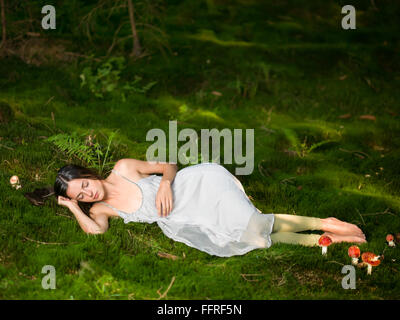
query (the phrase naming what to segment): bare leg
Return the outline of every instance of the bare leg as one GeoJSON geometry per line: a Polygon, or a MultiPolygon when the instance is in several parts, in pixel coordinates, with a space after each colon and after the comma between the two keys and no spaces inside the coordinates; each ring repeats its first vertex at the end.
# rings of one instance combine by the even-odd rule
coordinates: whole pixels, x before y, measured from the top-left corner
{"type": "Polygon", "coordinates": [[[310,217],[286,214],[274,214],[275,220],[273,228],[273,232],[298,232],[310,230],[320,230],[336,234],[345,236],[350,235],[361,237],[365,239],[365,236],[361,230],[356,225],[341,221],[333,217],[323,219],[314,217],[310,217]]]}
{"type": "Polygon", "coordinates": [[[303,234],[291,232],[275,232],[270,235],[273,244],[278,242],[282,243],[291,244],[297,244],[305,246],[318,246],[318,241],[321,235],[315,234],[303,234]]]}
{"type": "Polygon", "coordinates": [[[323,226],[323,219],[312,217],[303,216],[287,214],[274,214],[275,219],[274,220],[273,232],[298,232],[310,230],[322,230],[323,226]]]}
{"type": "MultiPolygon", "coordinates": [[[[303,234],[291,232],[275,232],[270,235],[273,244],[276,243],[297,244],[305,246],[319,246],[318,241],[321,235],[317,234],[303,234]]],[[[327,232],[323,234],[331,238],[333,243],[345,242],[358,243],[366,243],[366,240],[360,237],[347,235],[339,235],[327,232]]]]}

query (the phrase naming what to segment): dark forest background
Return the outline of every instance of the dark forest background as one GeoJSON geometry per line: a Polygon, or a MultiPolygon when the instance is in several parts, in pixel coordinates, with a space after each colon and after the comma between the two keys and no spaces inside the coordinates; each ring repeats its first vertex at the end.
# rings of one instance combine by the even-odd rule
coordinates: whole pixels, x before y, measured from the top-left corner
{"type": "MultiPolygon", "coordinates": [[[[396,0],[376,1],[231,0],[141,1],[137,0],[45,1],[0,0],[1,41],[0,50],[0,299],[399,299],[400,244],[389,248],[385,236],[400,233],[400,124],[400,62],[400,3],[396,0]],[[267,249],[228,258],[215,257],[167,238],[156,224],[123,223],[119,218],[110,222],[110,230],[101,235],[85,235],[68,209],[58,206],[55,197],[48,197],[42,206],[34,206],[24,197],[24,193],[53,184],[58,169],[69,162],[86,166],[105,177],[118,159],[127,157],[145,160],[146,151],[150,144],[145,138],[149,129],[160,128],[168,132],[168,120],[178,120],[178,129],[192,128],[199,132],[203,128],[255,129],[254,173],[238,177],[255,206],[265,213],[284,213],[322,217],[333,217],[360,225],[369,242],[360,246],[361,250],[383,255],[381,264],[368,276],[365,269],[357,268],[357,289],[342,289],[342,267],[350,263],[347,251],[349,242],[329,246],[327,257],[323,257],[320,249],[278,243],[267,249]],[[44,290],[41,285],[43,265],[53,265],[57,273],[57,290],[44,290]],[[349,4],[356,8],[356,30],[345,30],[341,28],[342,7],[349,4]],[[56,30],[43,30],[41,9],[47,4],[56,8],[56,30]],[[13,175],[19,176],[20,189],[13,187],[9,181],[13,175]]],[[[225,166],[234,174],[235,163],[225,166]]]]}

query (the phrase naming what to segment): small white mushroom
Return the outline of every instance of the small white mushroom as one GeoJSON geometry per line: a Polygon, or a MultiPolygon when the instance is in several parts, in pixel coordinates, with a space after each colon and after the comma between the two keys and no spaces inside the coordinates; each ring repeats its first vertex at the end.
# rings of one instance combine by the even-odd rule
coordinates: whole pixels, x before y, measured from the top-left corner
{"type": "Polygon", "coordinates": [[[21,187],[20,183],[19,185],[19,180],[18,176],[15,175],[10,178],[10,183],[13,188],[20,189],[21,187]]]}
{"type": "Polygon", "coordinates": [[[371,275],[372,269],[372,267],[375,267],[379,265],[381,261],[379,260],[380,256],[370,252],[366,252],[362,254],[362,258],[363,262],[367,264],[368,268],[367,269],[367,274],[370,275],[371,275]]]}
{"type": "Polygon", "coordinates": [[[359,247],[354,245],[348,249],[348,254],[351,259],[352,257],[352,265],[358,265],[358,261],[361,253],[359,247]]]}
{"type": "Polygon", "coordinates": [[[319,239],[319,241],[318,242],[320,247],[322,247],[322,255],[324,255],[324,257],[327,253],[327,247],[333,242],[331,238],[328,236],[322,235],[319,239]]]}
{"type": "Polygon", "coordinates": [[[386,237],[386,241],[387,241],[389,246],[394,247],[395,247],[394,238],[395,237],[391,234],[388,234],[386,237]]]}

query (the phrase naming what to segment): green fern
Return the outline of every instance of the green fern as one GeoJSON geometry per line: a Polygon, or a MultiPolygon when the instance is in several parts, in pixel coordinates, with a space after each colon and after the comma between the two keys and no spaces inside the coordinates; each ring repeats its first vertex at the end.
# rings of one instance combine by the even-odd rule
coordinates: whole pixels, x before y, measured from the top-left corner
{"type": "Polygon", "coordinates": [[[82,138],[84,134],[79,135],[78,133],[74,132],[71,134],[59,134],[51,136],[45,141],[53,142],[60,150],[64,152],[69,156],[73,156],[77,157],[81,161],[85,162],[91,166],[96,162],[96,158],[91,147],[82,143],[82,138]]]}
{"type": "Polygon", "coordinates": [[[312,144],[309,146],[307,143],[307,137],[305,137],[304,141],[302,142],[301,143],[297,136],[295,131],[292,130],[287,128],[285,128],[282,130],[285,136],[290,143],[292,147],[299,157],[305,157],[305,156],[321,146],[329,143],[333,143],[337,142],[337,140],[331,139],[325,140],[312,144]]]}
{"type": "MultiPolygon", "coordinates": [[[[60,150],[70,157],[74,157],[80,160],[86,166],[90,168],[95,168],[101,176],[105,167],[112,164],[110,152],[111,143],[117,132],[112,132],[108,138],[106,151],[104,151],[101,144],[98,141],[86,140],[88,133],[79,134],[74,132],[70,134],[63,133],[51,136],[45,140],[52,143],[60,150]]],[[[90,134],[91,139],[95,139],[91,136],[90,134]]]]}
{"type": "Polygon", "coordinates": [[[130,92],[134,92],[143,94],[150,90],[158,81],[153,81],[143,86],[139,85],[139,83],[142,79],[142,77],[136,75],[134,81],[123,83],[121,83],[120,74],[125,68],[125,57],[112,57],[96,68],[88,67],[84,68],[80,75],[81,83],[81,87],[87,86],[90,91],[98,98],[104,98],[106,94],[114,92],[118,95],[119,94],[124,103],[126,100],[126,94],[130,92]]]}
{"type": "Polygon", "coordinates": [[[324,140],[320,142],[313,144],[308,148],[308,153],[321,146],[329,143],[334,143],[338,141],[336,140],[331,139],[329,140],[324,140]]]}
{"type": "Polygon", "coordinates": [[[282,130],[285,136],[295,150],[294,150],[297,154],[298,156],[302,156],[301,148],[301,144],[296,134],[293,130],[287,128],[283,128],[283,130],[282,130]]]}

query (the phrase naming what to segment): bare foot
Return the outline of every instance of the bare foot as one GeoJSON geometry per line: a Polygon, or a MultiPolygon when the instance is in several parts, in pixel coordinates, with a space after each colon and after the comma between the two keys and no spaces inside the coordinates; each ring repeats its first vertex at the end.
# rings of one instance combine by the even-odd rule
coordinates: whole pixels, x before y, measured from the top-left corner
{"type": "Polygon", "coordinates": [[[330,218],[323,219],[323,225],[322,230],[328,232],[334,233],[334,234],[338,235],[349,236],[347,235],[357,236],[362,238],[365,239],[365,236],[361,229],[354,224],[349,223],[341,221],[333,217],[328,217],[330,218]]]}
{"type": "Polygon", "coordinates": [[[347,242],[356,243],[367,243],[367,241],[362,237],[361,237],[354,235],[340,235],[329,232],[326,232],[322,235],[328,236],[331,238],[333,243],[347,242]]]}

